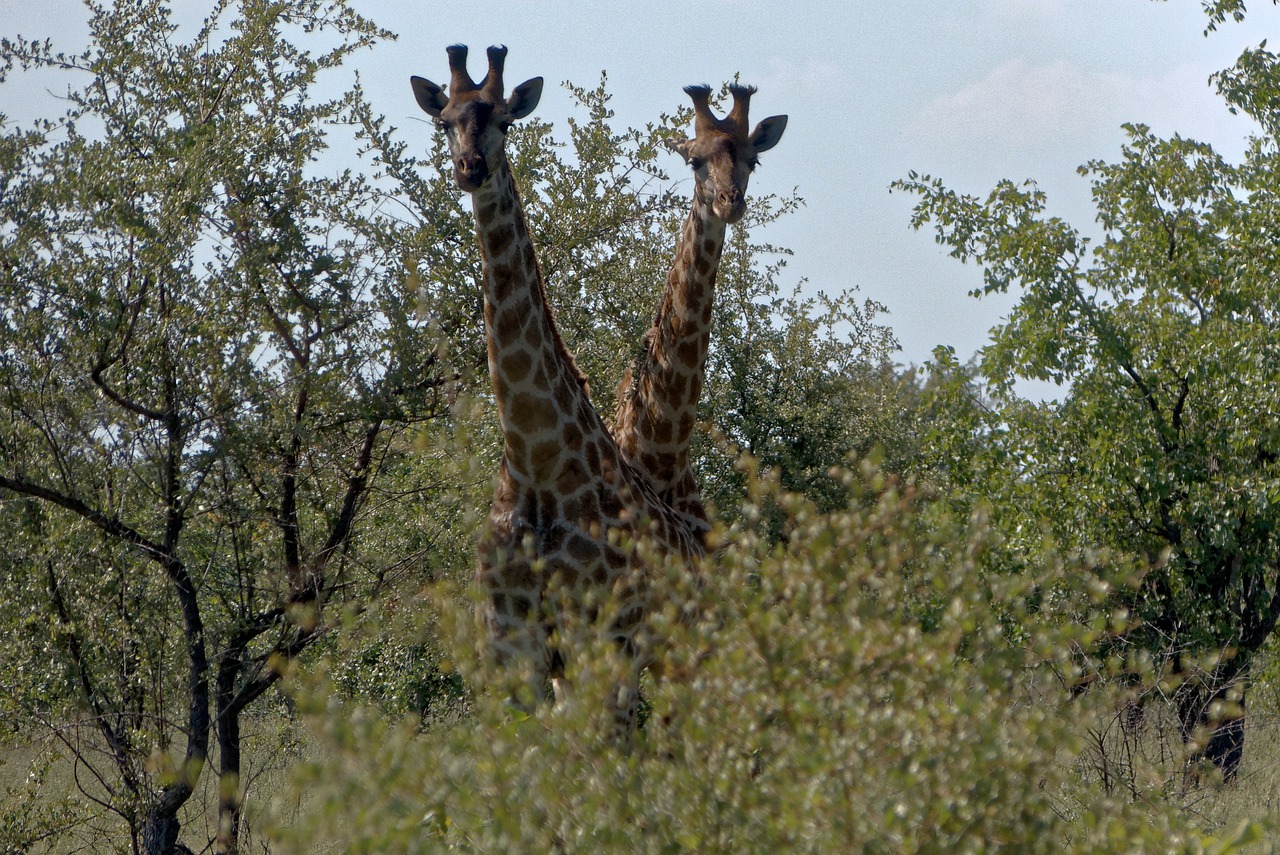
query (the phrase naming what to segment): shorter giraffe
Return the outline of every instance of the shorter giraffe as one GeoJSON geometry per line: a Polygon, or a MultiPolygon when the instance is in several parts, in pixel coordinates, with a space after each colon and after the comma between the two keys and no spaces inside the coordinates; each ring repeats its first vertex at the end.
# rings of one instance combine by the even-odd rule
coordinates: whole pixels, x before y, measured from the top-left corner
{"type": "Polygon", "coordinates": [[[785,115],[768,117],[749,131],[748,110],[753,87],[730,85],[734,106],[723,120],[711,113],[709,86],[686,86],[695,108],[695,136],[673,144],[694,172],[695,183],[691,210],[684,223],[654,323],[644,336],[645,351],[636,369],[629,370],[619,385],[614,434],[624,456],[646,475],[660,497],[694,529],[704,533],[710,526],[689,461],[689,445],[703,383],[709,348],[715,283],[727,226],[741,220],[746,211],[746,190],[760,153],[776,146],[788,122],[785,115]]]}
{"type": "Polygon", "coordinates": [[[527,686],[525,705],[541,699],[548,676],[561,689],[567,652],[560,643],[574,620],[594,622],[601,607],[609,608],[609,632],[631,658],[631,674],[617,690],[614,713],[625,732],[634,727],[640,670],[649,663],[650,652],[641,629],[651,605],[647,549],[691,563],[702,554],[701,540],[655,494],[642,477],[624,459],[588,397],[586,385],[556,327],[517,188],[504,150],[508,128],[535,108],[541,91],[541,77],[524,83],[505,99],[502,78],[506,48],[489,48],[489,73],[476,85],[466,70],[467,48],[457,45],[447,48],[452,76],[447,97],[441,87],[418,76],[411,79],[417,101],[445,133],[459,187],[470,194],[483,263],[482,292],[490,374],[504,441],[503,456],[488,522],[478,550],[477,582],[485,596],[480,608],[493,654],[500,662],[521,670],[527,686]]]}

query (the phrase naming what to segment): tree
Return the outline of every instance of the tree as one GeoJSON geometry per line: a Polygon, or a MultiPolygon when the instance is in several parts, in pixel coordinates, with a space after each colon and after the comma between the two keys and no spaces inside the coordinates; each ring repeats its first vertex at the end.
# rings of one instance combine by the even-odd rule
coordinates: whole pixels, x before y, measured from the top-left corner
{"type": "MultiPolygon", "coordinates": [[[[84,845],[128,837],[133,851],[174,852],[201,809],[194,796],[208,762],[217,764],[220,851],[233,851],[246,832],[241,816],[248,777],[243,721],[272,717],[271,698],[289,661],[347,648],[336,637],[349,613],[383,629],[428,578],[467,573],[500,447],[489,411],[474,234],[438,145],[420,159],[370,106],[357,82],[332,101],[314,97],[353,53],[388,35],[337,0],[222,0],[193,32],[175,26],[165,1],[91,6],[91,49],[75,56],[25,38],[0,41],[0,77],[10,86],[20,68],[59,69],[75,79],[65,117],[0,133],[0,316],[6,345],[0,355],[0,529],[10,546],[1,560],[0,626],[10,640],[0,664],[2,719],[26,735],[62,741],[77,781],[84,845]],[[333,49],[317,56],[299,48],[300,33],[320,30],[333,49]]],[[[597,408],[612,413],[612,390],[652,317],[685,201],[657,164],[662,142],[688,115],[616,132],[603,77],[596,89],[570,88],[580,106],[563,141],[542,121],[513,129],[512,153],[562,329],[593,379],[597,408]]],[[[725,311],[713,383],[734,384],[770,406],[719,411],[729,397],[709,392],[708,419],[730,438],[768,436],[761,449],[802,442],[804,395],[860,392],[844,375],[886,354],[889,338],[847,295],[822,306],[777,295],[777,274],[742,232],[723,283],[724,305],[750,309],[749,325],[725,311]],[[808,379],[772,389],[757,384],[762,361],[808,379]],[[852,318],[852,338],[825,344],[826,330],[852,318]]],[[[357,649],[334,666],[346,691],[396,712],[427,712],[459,689],[429,631],[408,639],[374,632],[351,641],[357,649]]],[[[826,468],[860,443],[858,429],[833,429],[808,446],[795,483],[829,490],[826,468]]],[[[9,827],[21,848],[56,815],[34,813],[9,827]]],[[[723,449],[706,440],[700,465],[708,472],[733,472],[723,449]]],[[[764,199],[757,225],[790,211],[797,201],[764,199]]],[[[735,510],[747,485],[725,479],[719,494],[735,510]]],[[[841,419],[831,394],[823,418],[841,419]]]]}
{"type": "Polygon", "coordinates": [[[1234,21],[1238,22],[1243,20],[1247,12],[1244,0],[1201,0],[1201,6],[1209,20],[1206,29],[1206,34],[1213,31],[1229,17],[1234,21]]]}
{"type": "Polygon", "coordinates": [[[1231,777],[1239,765],[1245,739],[1242,719],[1250,668],[1280,619],[1280,357],[1275,345],[1280,319],[1280,255],[1276,251],[1280,142],[1274,106],[1280,93],[1280,62],[1262,46],[1214,78],[1231,109],[1245,112],[1261,125],[1241,164],[1229,164],[1209,146],[1177,136],[1162,140],[1143,125],[1125,125],[1129,138],[1117,162],[1092,161],[1080,171],[1092,179],[1102,237],[1095,248],[1078,230],[1045,213],[1045,196],[1031,183],[1001,182],[985,200],[952,192],[937,180],[914,175],[896,186],[920,196],[912,225],[930,224],[954,257],[983,265],[984,285],[974,295],[1021,289],[1021,300],[978,360],[994,404],[991,412],[969,409],[972,459],[959,461],[957,478],[1001,508],[1016,551],[1049,532],[1075,549],[1103,545],[1140,557],[1152,567],[1140,587],[1118,595],[1140,620],[1124,639],[1172,663],[1183,679],[1175,701],[1182,734],[1190,742],[1206,724],[1212,729],[1203,753],[1231,777]],[[1019,401],[1011,387],[1016,378],[1054,381],[1067,387],[1061,404],[1019,401]]]}
{"type": "MultiPolygon", "coordinates": [[[[78,76],[65,116],[26,130],[6,129],[0,145],[0,316],[5,344],[0,359],[0,524],[9,536],[1,617],[31,648],[5,671],[3,706],[29,728],[43,729],[71,752],[82,795],[124,822],[132,850],[166,854],[179,848],[180,814],[214,755],[220,791],[218,851],[236,849],[243,796],[241,716],[279,681],[282,664],[304,652],[329,626],[323,612],[335,600],[364,602],[390,583],[385,566],[360,554],[371,507],[419,489],[410,478],[396,478],[418,425],[449,412],[444,392],[456,373],[439,357],[437,330],[415,318],[405,288],[410,273],[375,216],[381,193],[359,174],[319,170],[329,132],[360,110],[359,96],[318,102],[311,88],[353,53],[387,36],[340,1],[220,2],[187,41],[180,40],[167,3],[90,4],[92,46],[78,56],[56,52],[48,42],[0,39],[0,80],[25,67],[56,68],[78,76]],[[311,30],[326,30],[336,47],[314,56],[290,39],[311,30]]],[[[463,325],[466,309],[437,299],[437,329],[463,325]]]]}
{"type": "Polygon", "coordinates": [[[886,471],[901,473],[910,469],[917,451],[914,377],[897,373],[890,358],[899,345],[891,330],[877,320],[885,308],[872,300],[858,301],[855,289],[805,296],[802,282],[788,295],[778,285],[789,251],[752,241],[749,229],[781,215],[796,201],[767,199],[726,242],[715,311],[712,345],[708,362],[705,410],[712,429],[698,436],[694,446],[704,494],[728,520],[734,517],[745,494],[745,474],[736,467],[736,452],[746,452],[785,489],[808,496],[825,512],[846,505],[848,490],[832,473],[874,454],[886,471]]]}

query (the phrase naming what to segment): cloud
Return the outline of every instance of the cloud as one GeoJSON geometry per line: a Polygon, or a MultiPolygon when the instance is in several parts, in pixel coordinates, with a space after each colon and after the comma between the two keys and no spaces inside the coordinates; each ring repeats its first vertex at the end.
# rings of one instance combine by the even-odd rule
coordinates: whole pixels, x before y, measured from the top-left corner
{"type": "Polygon", "coordinates": [[[990,0],[985,4],[989,10],[982,15],[992,15],[1002,18],[1035,19],[1058,18],[1069,10],[1071,0],[990,0]]]}
{"type": "Polygon", "coordinates": [[[1025,150],[1048,146],[1092,144],[1117,138],[1119,125],[1126,121],[1147,123],[1159,134],[1179,133],[1216,143],[1236,143],[1248,129],[1232,119],[1206,82],[1211,69],[1189,65],[1179,66],[1159,76],[1139,77],[1117,72],[1093,71],[1063,60],[1037,65],[1022,57],[1003,62],[982,78],[926,102],[910,123],[910,134],[926,145],[995,146],[1025,150]]]}
{"type": "Polygon", "coordinates": [[[936,98],[925,105],[914,123],[917,131],[956,142],[974,144],[986,142],[1020,143],[1032,146],[1049,142],[1078,129],[1094,125],[1114,114],[1119,91],[1132,88],[1132,82],[1119,75],[1102,75],[1082,70],[1063,60],[1044,66],[1035,66],[1018,57],[1002,64],[982,78],[936,98]]]}
{"type": "Polygon", "coordinates": [[[758,82],[762,90],[794,93],[809,95],[829,96],[831,92],[844,90],[851,86],[851,78],[846,66],[833,62],[814,59],[799,62],[786,58],[773,57],[768,60],[768,69],[764,79],[758,82]]]}

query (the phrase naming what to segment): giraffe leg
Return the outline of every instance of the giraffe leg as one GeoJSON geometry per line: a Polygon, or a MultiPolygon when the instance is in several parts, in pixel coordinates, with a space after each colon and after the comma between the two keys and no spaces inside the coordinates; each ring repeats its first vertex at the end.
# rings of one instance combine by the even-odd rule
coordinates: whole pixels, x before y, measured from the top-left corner
{"type": "Polygon", "coordinates": [[[619,677],[614,687],[611,703],[612,727],[618,745],[627,745],[633,737],[639,725],[641,694],[640,690],[641,676],[645,666],[647,646],[641,640],[641,633],[633,629],[630,634],[622,634],[617,638],[618,644],[616,653],[622,660],[619,664],[619,677]]]}
{"type": "Polygon", "coordinates": [[[612,699],[612,719],[613,735],[618,745],[627,746],[634,736],[638,726],[640,702],[640,676],[641,670],[636,664],[626,670],[628,671],[616,687],[616,692],[612,699]]]}
{"type": "Polygon", "coordinates": [[[552,658],[546,630],[527,609],[499,610],[492,601],[485,603],[482,617],[485,625],[488,647],[494,663],[508,693],[508,701],[515,708],[526,714],[533,714],[537,707],[547,700],[547,681],[552,672],[552,658]]]}
{"type": "Polygon", "coordinates": [[[572,702],[573,696],[572,684],[563,675],[552,677],[552,684],[555,706],[559,708],[567,707],[572,702]]]}
{"type": "Polygon", "coordinates": [[[625,682],[619,689],[618,702],[619,720],[627,729],[628,733],[632,733],[638,727],[641,697],[640,688],[640,671],[639,667],[633,667],[630,672],[625,682]]]}

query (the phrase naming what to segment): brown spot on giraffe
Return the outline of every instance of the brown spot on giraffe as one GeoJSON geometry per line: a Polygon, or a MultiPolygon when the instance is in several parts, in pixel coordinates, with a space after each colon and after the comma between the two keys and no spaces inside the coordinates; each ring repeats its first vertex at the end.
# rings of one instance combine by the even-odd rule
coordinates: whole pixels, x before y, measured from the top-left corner
{"type": "Polygon", "coordinates": [[[524,434],[514,431],[505,435],[507,456],[523,462],[527,459],[527,445],[524,434]]]}
{"type": "Polygon", "coordinates": [[[511,396],[508,405],[508,417],[515,431],[523,437],[542,434],[554,427],[557,422],[557,416],[554,410],[546,405],[545,400],[530,393],[518,392],[511,396]]]}
{"type": "Polygon", "coordinates": [[[532,367],[532,356],[528,351],[516,350],[505,354],[502,358],[501,374],[508,383],[519,384],[528,376],[532,367]]]}
{"type": "Polygon", "coordinates": [[[493,329],[495,338],[502,340],[510,340],[516,338],[525,323],[525,316],[516,306],[508,306],[497,310],[497,315],[491,325],[493,329]]]}
{"type": "Polygon", "coordinates": [[[529,454],[529,471],[531,476],[538,481],[545,481],[550,478],[555,477],[553,473],[562,468],[560,464],[561,454],[560,442],[554,440],[537,443],[530,447],[529,454]]]}
{"type": "Polygon", "coordinates": [[[652,435],[653,439],[656,444],[665,444],[670,442],[672,438],[672,426],[670,422],[666,420],[658,420],[652,430],[652,435]]]}
{"type": "MultiPolygon", "coordinates": [[[[698,365],[702,355],[702,343],[697,337],[690,337],[681,342],[677,349],[677,359],[684,364],[691,365],[698,365]]],[[[692,379],[696,377],[699,372],[691,372],[686,379],[692,379]]]]}
{"type": "MultiPolygon", "coordinates": [[[[515,238],[515,233],[513,228],[505,226],[495,228],[488,233],[486,251],[492,258],[504,258],[515,238]]],[[[495,211],[494,216],[498,215],[501,211],[495,211]]]]}
{"type": "Polygon", "coordinates": [[[602,547],[597,543],[581,535],[576,535],[567,542],[565,549],[570,558],[582,566],[594,566],[594,572],[601,575],[598,580],[592,580],[602,584],[607,578],[607,569],[603,562],[599,560],[602,556],[602,547]]]}
{"type": "Polygon", "coordinates": [[[563,428],[562,435],[562,439],[567,450],[573,454],[581,450],[583,441],[583,432],[576,424],[570,423],[563,428]]]}
{"type": "Polygon", "coordinates": [[[591,493],[579,489],[577,492],[562,500],[561,515],[565,520],[576,527],[582,528],[584,522],[598,515],[598,507],[594,501],[591,493]]]}
{"type": "MultiPolygon", "coordinates": [[[[526,316],[526,321],[524,325],[524,337],[529,346],[534,349],[541,349],[544,345],[544,340],[547,336],[544,330],[544,325],[539,316],[530,314],[526,316]]],[[[545,373],[540,372],[536,377],[536,381],[540,389],[549,389],[549,382],[545,373]]]]}
{"type": "Polygon", "coordinates": [[[567,382],[562,379],[555,385],[554,393],[557,405],[561,410],[567,412],[571,411],[575,403],[578,392],[576,385],[567,382]]]}

